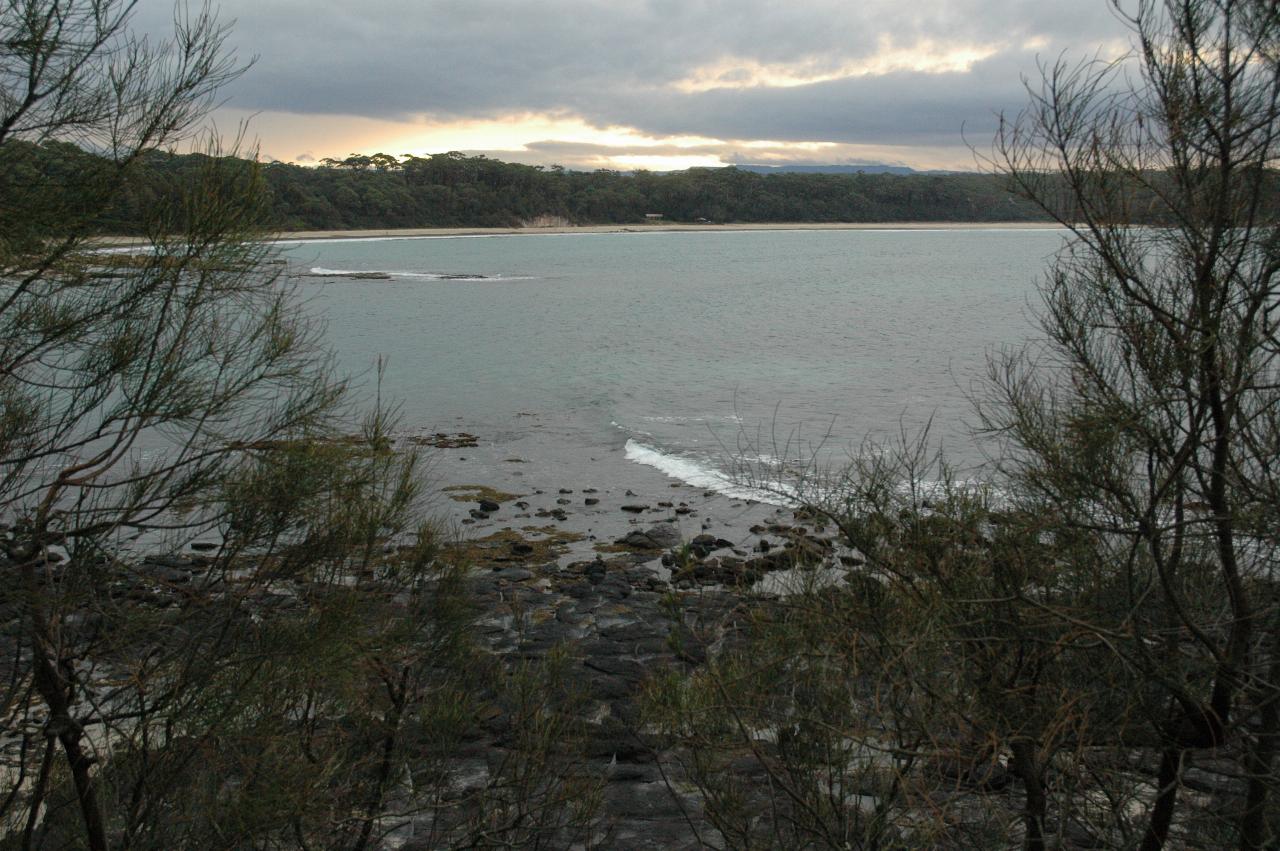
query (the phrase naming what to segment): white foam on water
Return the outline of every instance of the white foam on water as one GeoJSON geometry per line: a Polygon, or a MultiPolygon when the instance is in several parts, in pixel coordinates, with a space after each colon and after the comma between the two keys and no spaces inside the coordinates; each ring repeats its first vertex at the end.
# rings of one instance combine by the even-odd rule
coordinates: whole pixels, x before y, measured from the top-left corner
{"type": "Polygon", "coordinates": [[[447,239],[478,239],[497,238],[508,234],[439,234],[435,235],[408,235],[357,237],[319,237],[272,240],[272,244],[285,247],[307,245],[325,242],[354,243],[447,239]]]}
{"type": "Polygon", "coordinates": [[[622,425],[615,420],[611,420],[611,426],[630,435],[641,435],[647,437],[654,437],[653,433],[639,429],[633,429],[622,425]]]}
{"type": "Polygon", "coordinates": [[[394,278],[404,278],[468,282],[533,280],[527,276],[480,276],[389,270],[361,270],[333,269],[322,267],[310,267],[309,275],[320,276],[349,277],[359,275],[385,275],[394,278]]]}
{"type": "Polygon", "coordinates": [[[668,476],[695,487],[716,492],[736,499],[749,499],[780,506],[792,504],[786,495],[743,485],[716,468],[687,457],[664,453],[630,438],[625,445],[625,456],[627,460],[657,469],[668,476]]]}
{"type": "Polygon", "coordinates": [[[681,424],[679,423],[692,423],[723,422],[742,423],[742,417],[736,415],[690,416],[669,416],[665,415],[643,416],[639,418],[647,422],[681,424]]]}

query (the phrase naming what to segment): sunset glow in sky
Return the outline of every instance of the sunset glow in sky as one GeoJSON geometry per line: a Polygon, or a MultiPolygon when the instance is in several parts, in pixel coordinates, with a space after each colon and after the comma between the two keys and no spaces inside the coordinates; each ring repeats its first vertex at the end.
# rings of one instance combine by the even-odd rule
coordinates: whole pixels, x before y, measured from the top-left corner
{"type": "MultiPolygon", "coordinates": [[[[998,111],[1015,111],[1027,100],[1022,78],[1038,76],[1037,61],[1117,53],[1125,47],[1125,28],[1102,0],[795,0],[784,5],[771,0],[539,0],[367,0],[359,4],[329,0],[222,0],[221,19],[234,25],[227,42],[254,65],[230,87],[215,120],[224,136],[245,120],[264,157],[304,163],[355,153],[426,154],[457,150],[515,161],[571,167],[666,170],[737,163],[845,164],[875,162],[926,168],[973,168],[972,151],[989,143],[998,111]]],[[[159,2],[141,4],[135,23],[157,37],[171,29],[171,13],[159,2]]]]}

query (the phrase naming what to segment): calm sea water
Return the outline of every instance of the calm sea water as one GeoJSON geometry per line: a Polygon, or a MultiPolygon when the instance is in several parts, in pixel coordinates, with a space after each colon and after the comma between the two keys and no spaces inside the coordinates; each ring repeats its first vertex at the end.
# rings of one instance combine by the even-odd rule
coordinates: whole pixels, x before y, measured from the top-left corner
{"type": "Polygon", "coordinates": [[[327,334],[345,369],[360,375],[367,394],[379,355],[388,362],[382,392],[401,401],[405,428],[414,431],[470,431],[497,445],[522,441],[535,429],[545,445],[622,456],[695,481],[699,471],[721,469],[742,446],[789,460],[814,452],[835,461],[869,435],[882,437],[934,418],[934,432],[957,456],[973,459],[968,393],[992,347],[1019,343],[1034,334],[1035,283],[1064,238],[1060,230],[936,230],[695,232],[316,241],[286,245],[284,254],[294,272],[319,274],[302,280],[302,293],[328,324],[327,334]],[[390,280],[351,280],[330,272],[382,271],[390,280]]]}

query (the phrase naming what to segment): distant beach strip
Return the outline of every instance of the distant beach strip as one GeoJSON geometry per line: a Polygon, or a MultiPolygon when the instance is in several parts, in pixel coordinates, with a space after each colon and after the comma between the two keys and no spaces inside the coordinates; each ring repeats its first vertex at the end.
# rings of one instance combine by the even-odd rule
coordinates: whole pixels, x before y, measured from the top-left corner
{"type": "MultiPolygon", "coordinates": [[[[693,232],[712,233],[759,231],[814,231],[835,230],[920,231],[959,230],[1055,230],[1063,227],[1055,222],[912,222],[851,223],[754,223],[732,224],[679,224],[666,222],[659,224],[602,225],[508,228],[429,228],[297,231],[276,233],[272,239],[278,242],[299,242],[317,240],[387,240],[391,239],[553,235],[693,232]]],[[[92,240],[98,244],[123,246],[145,242],[142,238],[129,236],[101,236],[92,240]]]]}

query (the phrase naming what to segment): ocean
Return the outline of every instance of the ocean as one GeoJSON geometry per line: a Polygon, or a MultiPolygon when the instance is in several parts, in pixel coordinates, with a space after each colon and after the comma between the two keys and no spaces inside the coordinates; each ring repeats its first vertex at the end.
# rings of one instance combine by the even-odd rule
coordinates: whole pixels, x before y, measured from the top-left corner
{"type": "MultiPolygon", "coordinates": [[[[326,336],[361,399],[372,399],[376,363],[384,361],[381,397],[397,401],[404,433],[468,432],[477,436],[489,479],[506,477],[505,458],[541,465],[546,473],[624,484],[642,466],[694,487],[747,496],[736,472],[747,463],[836,466],[876,442],[932,424],[931,433],[959,463],[977,463],[983,452],[974,436],[971,398],[984,374],[988,353],[1035,337],[1036,284],[1064,239],[1064,230],[970,229],[735,231],[717,228],[706,232],[677,232],[356,239],[283,243],[281,248],[309,309],[326,324],[326,336]]],[[[445,478],[461,476],[453,450],[440,452],[445,478]]]]}

